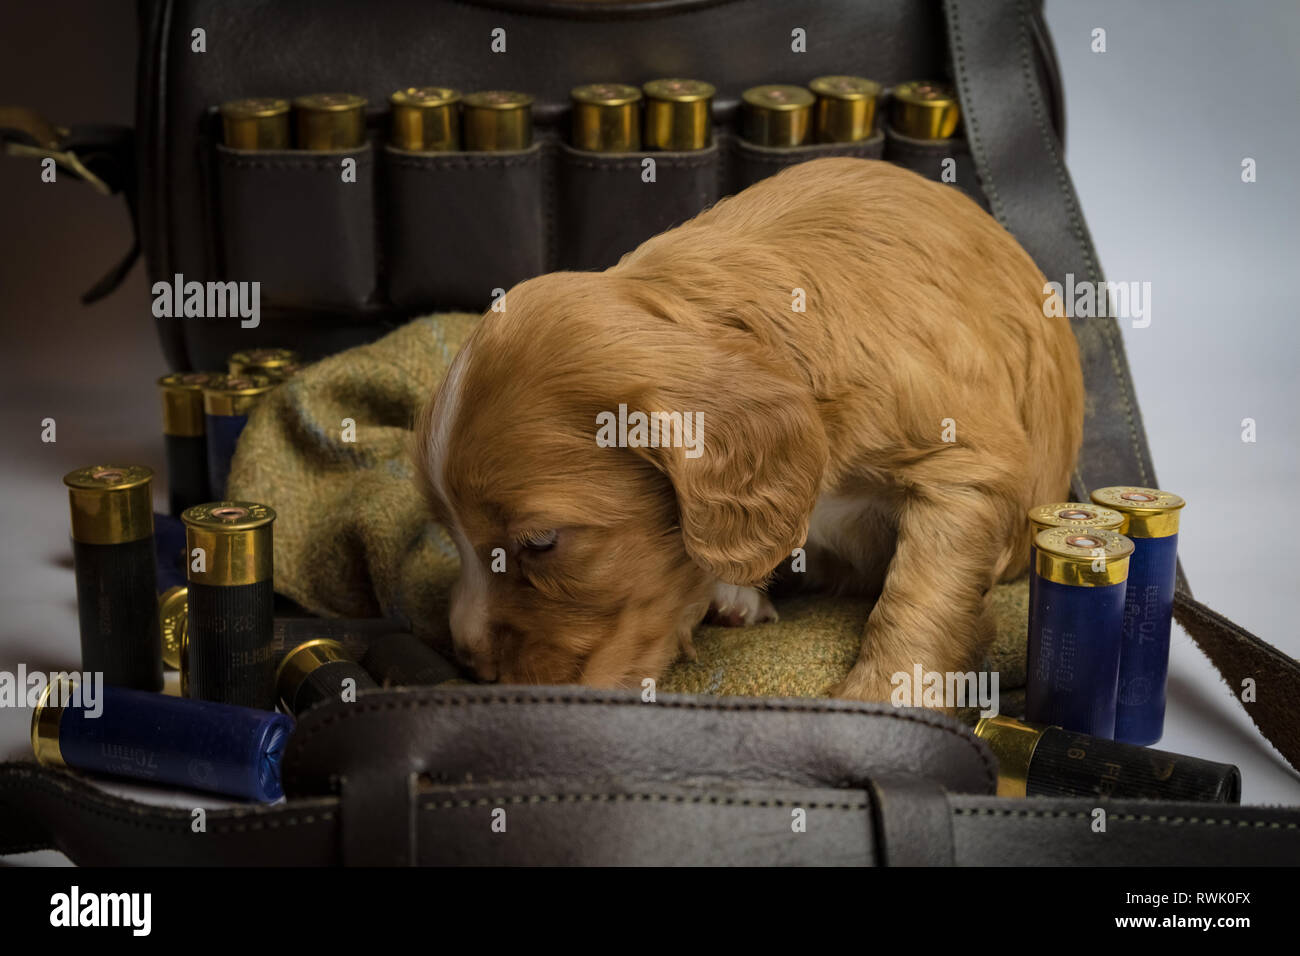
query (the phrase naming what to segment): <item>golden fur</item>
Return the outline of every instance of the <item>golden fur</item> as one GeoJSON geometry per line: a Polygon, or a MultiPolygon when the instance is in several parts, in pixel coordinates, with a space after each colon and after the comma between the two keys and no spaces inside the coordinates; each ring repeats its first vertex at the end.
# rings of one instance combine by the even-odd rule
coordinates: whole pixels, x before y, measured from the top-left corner
{"type": "Polygon", "coordinates": [[[435,517],[452,529],[464,567],[451,615],[458,657],[482,677],[506,681],[638,686],[685,650],[719,583],[763,587],[796,548],[807,546],[808,578],[821,586],[877,593],[857,665],[835,694],[886,700],[896,671],[964,671],[978,665],[990,637],[985,595],[995,581],[1023,571],[1029,548],[1026,507],[1063,497],[1081,436],[1084,392],[1075,341],[1066,319],[1043,317],[1044,276],[1011,236],[961,192],[883,162],[834,157],[791,167],[640,246],[604,273],[554,273],[526,281],[507,292],[504,312],[487,311],[417,424],[415,460],[435,517]],[[703,455],[690,460],[681,448],[601,448],[595,442],[596,416],[623,403],[633,410],[703,412],[703,455]],[[494,548],[505,550],[505,571],[490,572],[494,548]],[[792,307],[801,288],[807,311],[792,307]]]}

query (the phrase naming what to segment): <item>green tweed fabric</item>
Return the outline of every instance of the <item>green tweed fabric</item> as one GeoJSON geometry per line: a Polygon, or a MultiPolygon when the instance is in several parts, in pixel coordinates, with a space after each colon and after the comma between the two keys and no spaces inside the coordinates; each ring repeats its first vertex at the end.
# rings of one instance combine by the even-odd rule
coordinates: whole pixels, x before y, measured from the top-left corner
{"type": "MultiPolygon", "coordinates": [[[[478,317],[469,313],[443,313],[413,321],[377,341],[330,357],[308,367],[266,397],[254,411],[238,445],[229,480],[229,498],[267,503],[274,508],[275,589],[317,615],[350,617],[387,616],[409,620],[414,631],[439,649],[449,649],[448,594],[459,567],[456,551],[444,529],[432,523],[415,488],[408,450],[414,416],[434,389],[478,317]]],[[[701,627],[694,640],[699,660],[672,665],[657,687],[665,692],[794,697],[819,697],[847,674],[857,656],[870,603],[859,599],[800,597],[777,603],[779,622],[744,628],[701,627]]],[[[988,659],[991,669],[998,671],[1003,713],[1016,713],[1025,678],[1027,579],[993,589],[999,634],[988,659]]]]}

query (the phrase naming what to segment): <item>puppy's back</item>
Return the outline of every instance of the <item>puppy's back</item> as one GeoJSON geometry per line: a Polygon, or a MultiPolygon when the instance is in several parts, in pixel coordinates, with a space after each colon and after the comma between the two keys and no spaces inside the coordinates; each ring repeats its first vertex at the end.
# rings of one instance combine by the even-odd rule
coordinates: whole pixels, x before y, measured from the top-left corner
{"type": "Polygon", "coordinates": [[[798,355],[804,372],[822,402],[838,402],[855,390],[895,398],[897,416],[887,440],[921,448],[936,438],[936,422],[947,414],[985,418],[984,435],[1013,438],[988,452],[1007,458],[1015,444],[1034,458],[1021,483],[1025,507],[1065,494],[1082,434],[1083,384],[1075,339],[1067,319],[1043,314],[1045,278],[1030,256],[1002,226],[956,187],[931,181],[884,161],[829,157],[797,165],[724,200],[678,228],[655,237],[625,257],[610,273],[644,280],[684,301],[679,321],[721,324],[751,332],[760,340],[798,355]],[[794,289],[806,293],[806,313],[791,309],[794,289]]]}

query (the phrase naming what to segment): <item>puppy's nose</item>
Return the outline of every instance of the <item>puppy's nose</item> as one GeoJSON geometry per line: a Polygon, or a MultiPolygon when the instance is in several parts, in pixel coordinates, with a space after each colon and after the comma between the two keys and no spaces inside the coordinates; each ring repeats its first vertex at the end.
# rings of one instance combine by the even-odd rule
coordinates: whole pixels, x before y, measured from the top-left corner
{"type": "Polygon", "coordinates": [[[455,657],[462,668],[472,674],[477,680],[485,682],[495,682],[498,677],[498,671],[494,660],[488,654],[477,654],[462,645],[455,645],[454,649],[455,657]]]}

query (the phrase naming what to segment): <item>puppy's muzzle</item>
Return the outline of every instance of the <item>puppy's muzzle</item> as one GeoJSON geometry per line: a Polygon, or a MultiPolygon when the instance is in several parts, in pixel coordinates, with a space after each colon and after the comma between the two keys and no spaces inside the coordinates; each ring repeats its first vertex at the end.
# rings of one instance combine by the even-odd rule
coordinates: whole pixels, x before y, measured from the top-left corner
{"type": "Polygon", "coordinates": [[[498,667],[494,656],[490,651],[475,651],[458,642],[453,645],[455,659],[462,669],[473,675],[475,679],[484,682],[495,682],[498,678],[498,667]]]}

